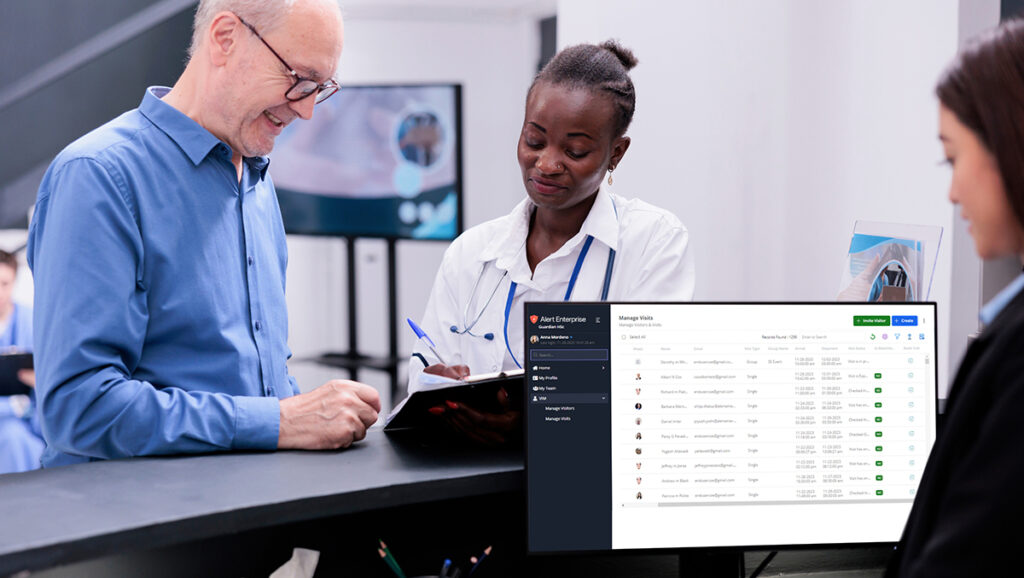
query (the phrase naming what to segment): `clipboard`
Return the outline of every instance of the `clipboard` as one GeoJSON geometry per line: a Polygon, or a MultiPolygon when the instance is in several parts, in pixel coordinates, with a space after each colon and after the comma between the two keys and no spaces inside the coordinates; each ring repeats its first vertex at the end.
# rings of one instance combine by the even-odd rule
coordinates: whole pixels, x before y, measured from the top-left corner
{"type": "Polygon", "coordinates": [[[18,371],[22,369],[33,369],[33,354],[24,352],[0,354],[0,396],[17,395],[26,395],[31,392],[31,388],[20,381],[17,376],[18,371]]]}
{"type": "Polygon", "coordinates": [[[415,429],[436,428],[438,420],[427,411],[431,407],[442,405],[448,400],[464,403],[482,411],[500,412],[502,408],[497,400],[497,393],[503,386],[508,395],[510,408],[523,408],[524,370],[518,369],[504,372],[468,376],[462,380],[439,378],[438,382],[429,384],[408,396],[398,404],[386,418],[384,428],[386,432],[415,429]]]}

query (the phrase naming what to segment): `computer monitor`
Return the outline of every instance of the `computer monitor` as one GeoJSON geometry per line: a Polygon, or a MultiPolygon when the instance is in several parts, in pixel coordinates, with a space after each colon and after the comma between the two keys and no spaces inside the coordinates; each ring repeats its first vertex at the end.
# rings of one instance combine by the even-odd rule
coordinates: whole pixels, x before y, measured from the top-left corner
{"type": "Polygon", "coordinates": [[[676,549],[764,549],[895,542],[899,539],[937,431],[936,308],[934,303],[534,303],[525,306],[525,430],[529,553],[550,553],[676,549]]]}
{"type": "Polygon", "coordinates": [[[462,231],[461,84],[428,84],[418,85],[344,86],[337,94],[317,106],[312,120],[290,124],[277,139],[271,158],[271,173],[274,179],[286,232],[290,234],[432,240],[452,240],[462,231]]]}

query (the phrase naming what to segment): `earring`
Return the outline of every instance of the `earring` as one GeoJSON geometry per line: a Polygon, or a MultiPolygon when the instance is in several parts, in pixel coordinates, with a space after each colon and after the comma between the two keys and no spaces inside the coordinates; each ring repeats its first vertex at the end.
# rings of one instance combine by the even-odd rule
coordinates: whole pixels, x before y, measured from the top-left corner
{"type": "Polygon", "coordinates": [[[612,173],[614,169],[613,167],[609,167],[608,172],[608,177],[607,181],[610,186],[613,184],[613,180],[612,173]]]}

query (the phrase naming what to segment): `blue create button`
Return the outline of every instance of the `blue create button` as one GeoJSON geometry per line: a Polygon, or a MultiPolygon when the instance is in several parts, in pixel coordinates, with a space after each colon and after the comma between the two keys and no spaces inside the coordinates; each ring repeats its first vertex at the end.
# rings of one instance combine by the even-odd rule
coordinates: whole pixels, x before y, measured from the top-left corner
{"type": "Polygon", "coordinates": [[[891,318],[892,326],[918,326],[918,316],[901,316],[893,315],[891,318]]]}

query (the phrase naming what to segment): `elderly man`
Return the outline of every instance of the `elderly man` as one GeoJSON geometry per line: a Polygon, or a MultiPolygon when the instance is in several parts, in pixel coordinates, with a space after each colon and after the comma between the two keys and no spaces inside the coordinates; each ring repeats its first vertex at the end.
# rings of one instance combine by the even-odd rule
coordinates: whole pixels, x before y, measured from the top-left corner
{"type": "Polygon", "coordinates": [[[335,379],[303,395],[288,372],[287,317],[284,290],[287,257],[284,231],[266,157],[283,128],[297,118],[310,119],[315,105],[338,90],[333,76],[342,48],[342,18],[335,0],[203,0],[197,10],[189,64],[173,88],[148,88],[138,109],[128,112],[72,143],[54,160],[41,183],[30,233],[29,260],[36,280],[35,321],[37,389],[47,447],[42,458],[43,466],[143,455],[279,448],[322,449],[344,447],[363,437],[381,407],[373,387],[335,379]]]}

